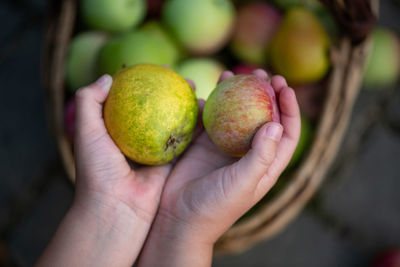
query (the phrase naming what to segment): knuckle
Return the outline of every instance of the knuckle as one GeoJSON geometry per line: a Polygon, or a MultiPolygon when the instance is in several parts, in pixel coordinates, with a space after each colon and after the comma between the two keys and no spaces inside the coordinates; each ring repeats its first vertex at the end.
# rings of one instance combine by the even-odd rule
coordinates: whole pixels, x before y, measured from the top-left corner
{"type": "Polygon", "coordinates": [[[271,164],[274,161],[275,157],[275,151],[271,149],[264,151],[259,151],[257,156],[256,158],[258,159],[259,163],[265,166],[267,166],[271,164]]]}
{"type": "Polygon", "coordinates": [[[87,86],[85,87],[83,87],[77,90],[75,94],[76,99],[85,99],[89,97],[90,97],[91,93],[91,88],[87,86]]]}
{"type": "Polygon", "coordinates": [[[218,186],[219,191],[224,199],[227,199],[228,197],[228,193],[232,187],[232,182],[238,180],[239,177],[238,176],[237,169],[234,167],[232,166],[229,168],[224,169],[224,172],[222,176],[222,179],[218,179],[218,186]]]}

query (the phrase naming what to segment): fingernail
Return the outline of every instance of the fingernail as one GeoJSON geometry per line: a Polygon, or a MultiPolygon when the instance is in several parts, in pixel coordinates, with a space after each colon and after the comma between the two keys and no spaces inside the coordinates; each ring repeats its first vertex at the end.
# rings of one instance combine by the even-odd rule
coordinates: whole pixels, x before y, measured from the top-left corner
{"type": "Polygon", "coordinates": [[[268,80],[269,77],[267,72],[265,70],[261,69],[257,69],[253,71],[253,74],[263,79],[268,80]]]}
{"type": "Polygon", "coordinates": [[[96,81],[96,84],[106,89],[109,89],[109,85],[111,85],[112,81],[112,77],[110,75],[106,74],[102,76],[96,81]]]}
{"type": "Polygon", "coordinates": [[[190,85],[195,92],[196,88],[194,81],[190,79],[186,79],[186,80],[190,85]]]}
{"type": "Polygon", "coordinates": [[[282,137],[283,129],[281,125],[277,123],[271,123],[267,126],[266,133],[266,137],[269,139],[276,141],[280,141],[281,137],[282,137]]]}

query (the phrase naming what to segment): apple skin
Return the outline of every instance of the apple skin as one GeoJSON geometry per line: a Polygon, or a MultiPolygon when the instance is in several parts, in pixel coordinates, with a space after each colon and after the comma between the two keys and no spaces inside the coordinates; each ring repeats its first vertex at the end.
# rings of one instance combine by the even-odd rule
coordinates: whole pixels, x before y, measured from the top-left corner
{"type": "Polygon", "coordinates": [[[81,8],[82,16],[88,26],[95,29],[114,33],[127,31],[133,28],[143,21],[146,14],[146,5],[145,0],[81,0],[81,8]]]}
{"type": "Polygon", "coordinates": [[[363,81],[366,89],[378,89],[392,85],[397,82],[400,72],[400,63],[399,58],[400,52],[399,48],[400,44],[398,39],[395,33],[388,29],[377,27],[372,33],[372,46],[371,53],[368,58],[363,81]]]}
{"type": "Polygon", "coordinates": [[[201,55],[208,55],[218,51],[228,42],[233,30],[235,14],[234,6],[230,0],[167,0],[164,5],[162,15],[164,21],[184,47],[194,54],[201,55]]]}
{"type": "Polygon", "coordinates": [[[244,62],[252,64],[263,65],[267,64],[268,50],[268,46],[273,36],[279,27],[282,15],[275,7],[267,3],[259,2],[253,2],[239,8],[234,32],[231,44],[231,49],[234,55],[239,59],[244,62]]]}
{"type": "Polygon", "coordinates": [[[101,48],[108,39],[108,35],[101,32],[83,32],[74,37],[70,44],[68,52],[66,70],[66,82],[71,93],[73,93],[81,87],[94,82],[97,77],[97,60],[98,54],[101,48]]]}
{"type": "Polygon", "coordinates": [[[280,122],[280,116],[275,94],[274,90],[266,80],[255,75],[237,75],[227,79],[220,83],[211,94],[206,102],[203,113],[203,123],[207,132],[214,144],[227,154],[238,157],[243,156],[251,147],[252,140],[257,130],[266,123],[271,121],[280,122]]]}
{"type": "Polygon", "coordinates": [[[115,37],[109,40],[102,48],[99,54],[98,65],[98,75],[107,74],[105,73],[112,75],[121,69],[142,63],[148,63],[160,65],[166,65],[174,67],[180,56],[179,48],[157,22],[148,22],[139,29],[115,37]]]}
{"type": "Polygon", "coordinates": [[[210,94],[216,86],[220,75],[226,69],[223,65],[217,61],[211,58],[191,58],[193,59],[188,59],[180,63],[177,68],[177,73],[183,77],[191,80],[195,83],[196,87],[196,97],[206,100],[210,94]]]}

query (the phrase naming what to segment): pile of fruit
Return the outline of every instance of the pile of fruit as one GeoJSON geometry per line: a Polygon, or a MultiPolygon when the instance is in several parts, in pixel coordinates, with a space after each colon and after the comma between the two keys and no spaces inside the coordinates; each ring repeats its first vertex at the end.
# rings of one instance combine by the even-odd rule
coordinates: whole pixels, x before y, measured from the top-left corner
{"type": "MultiPolygon", "coordinates": [[[[79,2],[79,24],[70,44],[66,69],[66,81],[70,98],[66,106],[65,117],[65,127],[67,136],[73,141],[74,109],[73,94],[79,88],[92,82],[101,75],[107,73],[113,75],[124,69],[140,63],[167,65],[183,77],[194,81],[196,85],[196,96],[205,100],[216,86],[219,75],[226,69],[233,70],[235,74],[247,74],[260,67],[272,74],[279,74],[285,77],[296,92],[302,113],[302,131],[300,143],[290,165],[294,166],[310,143],[313,127],[322,109],[327,79],[332,64],[329,55],[330,47],[338,36],[339,30],[329,12],[316,0],[275,0],[271,1],[209,0],[83,0],[79,2]]],[[[377,29],[374,34],[374,48],[366,73],[365,82],[373,86],[395,82],[399,73],[399,45],[397,37],[387,30],[377,29]]]]}

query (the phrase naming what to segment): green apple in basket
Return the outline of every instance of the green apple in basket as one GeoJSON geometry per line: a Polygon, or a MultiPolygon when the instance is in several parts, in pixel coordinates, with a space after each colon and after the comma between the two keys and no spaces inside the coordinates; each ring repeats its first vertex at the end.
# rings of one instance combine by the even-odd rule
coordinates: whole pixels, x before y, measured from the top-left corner
{"type": "Polygon", "coordinates": [[[147,23],[140,28],[136,30],[116,36],[108,41],[102,48],[100,52],[98,61],[99,75],[107,73],[112,75],[123,68],[142,63],[149,63],[161,65],[167,65],[174,67],[178,60],[181,54],[180,49],[158,22],[152,21],[147,23]]]}
{"type": "Polygon", "coordinates": [[[81,0],[81,8],[82,16],[87,25],[92,28],[109,32],[121,32],[128,31],[142,22],[146,14],[146,4],[145,0],[81,0]]]}
{"type": "Polygon", "coordinates": [[[73,93],[81,87],[94,82],[97,77],[97,60],[98,54],[101,48],[108,39],[109,37],[104,33],[91,31],[89,32],[82,32],[75,36],[72,40],[69,47],[66,66],[66,80],[69,90],[73,93]]]}
{"type": "Polygon", "coordinates": [[[301,120],[301,132],[299,141],[291,160],[288,165],[287,168],[291,168],[298,164],[300,160],[309,147],[311,143],[313,135],[313,129],[311,124],[308,118],[302,115],[301,120]]]}
{"type": "Polygon", "coordinates": [[[369,89],[382,87],[392,85],[398,80],[400,72],[400,43],[398,37],[395,33],[388,29],[382,28],[376,28],[372,34],[372,48],[371,53],[369,56],[364,74],[364,85],[369,89]]]}
{"type": "Polygon", "coordinates": [[[206,100],[217,84],[220,74],[224,71],[225,67],[220,63],[216,60],[211,58],[192,58],[184,61],[179,64],[177,68],[177,71],[182,77],[190,79],[196,84],[196,97],[206,100]]]}
{"type": "Polygon", "coordinates": [[[186,48],[193,53],[198,54],[211,54],[222,48],[229,40],[234,25],[235,11],[233,4],[230,0],[167,0],[164,5],[163,10],[163,19],[165,23],[171,30],[175,36],[182,44],[186,48]]]}

